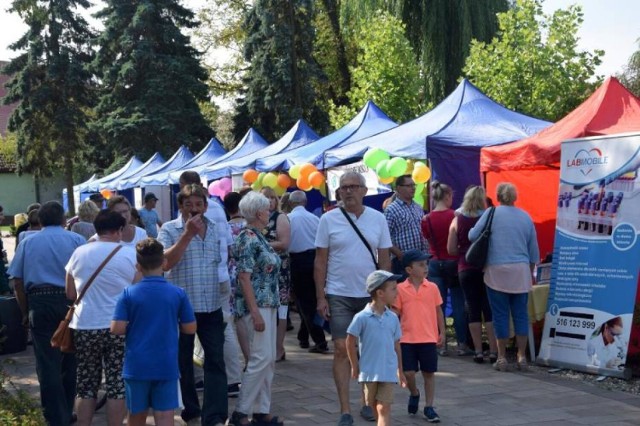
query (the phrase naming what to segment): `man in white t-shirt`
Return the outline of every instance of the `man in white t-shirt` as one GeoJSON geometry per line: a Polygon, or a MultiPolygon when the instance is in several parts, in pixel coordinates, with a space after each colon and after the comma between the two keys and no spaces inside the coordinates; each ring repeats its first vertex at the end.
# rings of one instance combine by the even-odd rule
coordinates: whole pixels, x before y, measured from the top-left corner
{"type": "MultiPolygon", "coordinates": [[[[340,185],[338,189],[344,207],[332,210],[324,214],[321,218],[315,241],[316,253],[314,268],[318,314],[329,320],[334,346],[333,372],[341,407],[341,415],[338,426],[349,426],[353,424],[353,418],[350,413],[349,393],[350,367],[346,346],[346,331],[354,316],[364,308],[371,299],[366,290],[367,275],[377,269],[391,270],[389,250],[392,245],[386,220],[383,214],[362,204],[367,191],[366,182],[361,174],[354,172],[347,172],[340,177],[340,185]],[[364,242],[353,227],[356,226],[367,242],[369,247],[364,242]],[[346,216],[350,216],[353,226],[346,216]]],[[[370,421],[374,420],[372,407],[363,406],[360,415],[370,421]]]]}

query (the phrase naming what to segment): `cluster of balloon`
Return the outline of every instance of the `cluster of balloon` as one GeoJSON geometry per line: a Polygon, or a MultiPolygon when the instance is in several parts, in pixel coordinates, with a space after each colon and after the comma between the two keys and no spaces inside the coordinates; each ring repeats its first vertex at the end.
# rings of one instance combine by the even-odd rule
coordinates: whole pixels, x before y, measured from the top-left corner
{"type": "Polygon", "coordinates": [[[425,203],[425,186],[426,182],[430,179],[431,175],[431,170],[425,163],[420,161],[416,161],[413,165],[413,169],[411,173],[412,178],[416,184],[416,189],[415,194],[413,200],[418,204],[423,207],[425,203]]]}
{"type": "Polygon", "coordinates": [[[208,191],[211,196],[216,196],[222,199],[232,190],[232,180],[228,177],[224,177],[224,178],[211,182],[208,187],[208,191]]]}
{"type": "Polygon", "coordinates": [[[109,199],[113,196],[113,192],[111,190],[107,189],[102,189],[101,191],[100,189],[100,194],[106,199],[108,200],[109,199]]]}
{"type": "Polygon", "coordinates": [[[308,191],[314,188],[319,190],[324,196],[325,183],[326,179],[323,173],[316,168],[313,164],[307,163],[297,164],[289,168],[289,175],[296,180],[296,186],[301,190],[308,191]]]}
{"type": "Polygon", "coordinates": [[[264,187],[273,188],[277,195],[282,195],[288,188],[292,186],[292,179],[285,173],[277,173],[271,172],[267,173],[263,172],[260,173],[253,169],[249,169],[243,173],[243,180],[251,185],[252,189],[258,191],[264,187]]]}

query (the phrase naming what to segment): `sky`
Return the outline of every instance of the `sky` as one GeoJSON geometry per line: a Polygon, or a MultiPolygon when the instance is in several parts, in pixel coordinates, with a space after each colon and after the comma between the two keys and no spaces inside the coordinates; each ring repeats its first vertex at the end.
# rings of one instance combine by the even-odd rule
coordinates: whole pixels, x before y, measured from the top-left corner
{"type": "MultiPolygon", "coordinates": [[[[572,4],[577,4],[582,7],[584,15],[584,21],[579,33],[579,48],[591,51],[599,49],[606,51],[602,63],[597,69],[597,74],[607,76],[622,72],[631,54],[640,48],[637,41],[640,37],[640,1],[636,0],[546,0],[543,5],[545,13],[550,13],[559,8],[565,8],[572,4]]],[[[18,39],[24,32],[26,28],[18,16],[7,12],[9,0],[0,0],[0,60],[8,60],[15,56],[15,52],[8,49],[8,45],[18,39]]],[[[206,0],[183,0],[183,4],[189,7],[196,8],[202,5],[206,0]]],[[[100,9],[101,0],[92,0],[96,5],[92,10],[100,9]]]]}

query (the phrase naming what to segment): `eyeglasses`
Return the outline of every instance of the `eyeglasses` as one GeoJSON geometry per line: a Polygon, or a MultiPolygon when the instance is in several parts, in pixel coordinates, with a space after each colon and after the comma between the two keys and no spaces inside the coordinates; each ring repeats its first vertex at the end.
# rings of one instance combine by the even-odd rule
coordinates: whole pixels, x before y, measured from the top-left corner
{"type": "Polygon", "coordinates": [[[413,184],[399,184],[396,186],[408,187],[412,188],[416,188],[416,184],[415,183],[413,184]]]}
{"type": "Polygon", "coordinates": [[[358,189],[365,187],[361,185],[345,185],[338,188],[342,191],[354,191],[358,189]]]}

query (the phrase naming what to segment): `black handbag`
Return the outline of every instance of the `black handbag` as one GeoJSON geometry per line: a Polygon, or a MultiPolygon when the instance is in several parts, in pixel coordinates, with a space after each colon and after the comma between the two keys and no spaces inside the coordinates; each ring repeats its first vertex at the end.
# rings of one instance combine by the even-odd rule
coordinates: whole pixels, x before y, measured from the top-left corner
{"type": "Polygon", "coordinates": [[[469,247],[465,255],[465,262],[472,266],[481,269],[485,266],[487,259],[491,234],[491,230],[492,222],[495,210],[495,207],[491,207],[487,221],[480,235],[469,247]]]}

